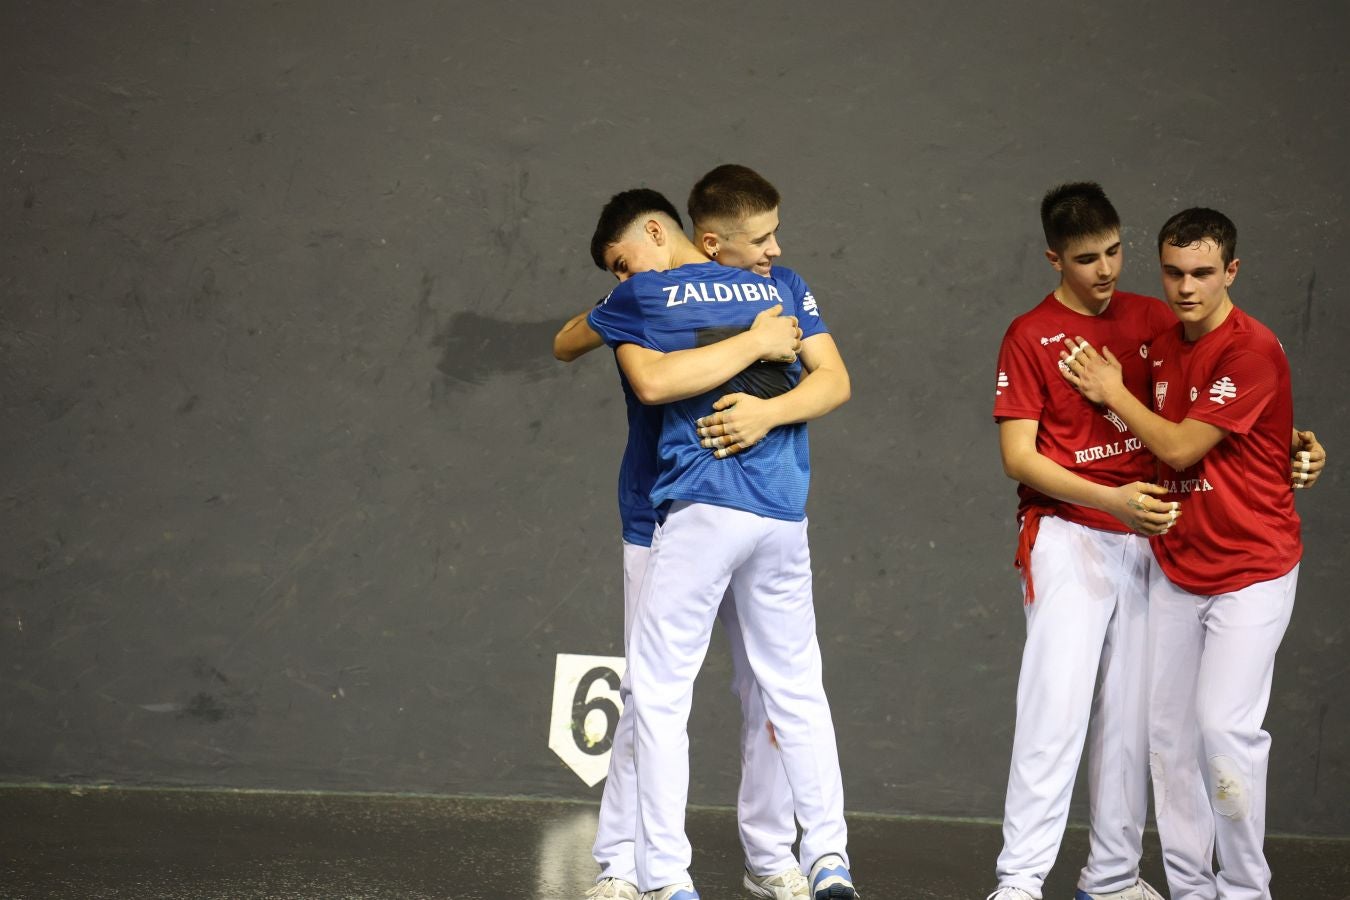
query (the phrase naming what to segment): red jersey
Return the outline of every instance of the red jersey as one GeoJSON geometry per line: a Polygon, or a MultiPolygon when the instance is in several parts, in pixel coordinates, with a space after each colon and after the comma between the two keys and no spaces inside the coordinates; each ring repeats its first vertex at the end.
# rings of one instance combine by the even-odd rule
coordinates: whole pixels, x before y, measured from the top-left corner
{"type": "Polygon", "coordinates": [[[1183,501],[1184,513],[1167,535],[1150,539],[1154,553],[1168,579],[1190,593],[1206,596],[1230,592],[1284,575],[1302,558],[1301,530],[1289,477],[1293,416],[1290,368],[1281,344],[1267,327],[1235,307],[1221,326],[1193,342],[1186,341],[1180,323],[1156,339],[1149,352],[1153,362],[1153,408],[1172,423],[1191,418],[1231,432],[1191,468],[1178,472],[1160,461],[1160,483],[1170,491],[1167,499],[1183,501]]]}
{"type": "MultiPolygon", "coordinates": [[[[1090,316],[1067,308],[1051,294],[1031,310],[1013,320],[1000,346],[994,419],[1037,419],[1036,451],[1085,479],[1112,487],[1136,481],[1153,481],[1155,468],[1153,456],[1115,414],[1084,399],[1060,373],[1058,367],[1064,339],[1081,335],[1098,350],[1107,346],[1122,362],[1124,383],[1141,401],[1149,396],[1148,345],[1157,334],[1178,323],[1173,312],[1159,299],[1117,291],[1101,314],[1090,316]]],[[[1094,528],[1122,532],[1129,528],[1106,512],[1048,497],[1023,484],[1019,484],[1019,521],[1033,505],[1048,514],[1094,528]]]]}

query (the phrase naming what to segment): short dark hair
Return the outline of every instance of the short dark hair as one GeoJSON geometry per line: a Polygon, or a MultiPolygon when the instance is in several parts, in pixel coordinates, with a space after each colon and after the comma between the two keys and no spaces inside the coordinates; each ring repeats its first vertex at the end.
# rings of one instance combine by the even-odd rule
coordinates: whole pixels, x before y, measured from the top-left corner
{"type": "Polygon", "coordinates": [[[742,165],[724,164],[713,169],[699,179],[690,192],[687,209],[695,227],[714,220],[740,221],[749,216],[771,211],[780,205],[780,194],[770,182],[754,170],[742,165]]]}
{"type": "Polygon", "coordinates": [[[616,193],[603,208],[591,241],[591,256],[597,267],[607,271],[604,260],[605,251],[612,244],[618,241],[628,229],[642,216],[657,213],[668,215],[683,231],[683,223],[677,210],[663,194],[651,189],[639,188],[616,193]]]}
{"type": "Polygon", "coordinates": [[[1158,249],[1160,253],[1165,244],[1180,247],[1187,247],[1202,241],[1209,241],[1220,247],[1225,268],[1235,258],[1237,235],[1236,225],[1222,213],[1209,208],[1194,207],[1175,214],[1162,226],[1158,238],[1158,249]]]}
{"type": "Polygon", "coordinates": [[[1047,247],[1059,254],[1074,240],[1105,234],[1120,228],[1119,215],[1099,184],[1092,182],[1075,182],[1060,185],[1047,192],[1041,203],[1041,218],[1047,247]]]}

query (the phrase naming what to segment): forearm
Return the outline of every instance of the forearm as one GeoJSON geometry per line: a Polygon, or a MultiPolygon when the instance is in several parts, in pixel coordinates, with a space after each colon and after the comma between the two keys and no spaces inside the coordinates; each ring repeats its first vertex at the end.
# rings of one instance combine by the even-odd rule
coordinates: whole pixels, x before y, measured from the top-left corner
{"type": "Polygon", "coordinates": [[[799,383],[792,390],[766,401],[773,410],[774,427],[808,422],[821,417],[836,409],[851,398],[851,383],[846,370],[832,367],[821,367],[809,373],[805,373],[799,383]]]}
{"type": "Polygon", "coordinates": [[[1005,473],[1011,478],[1047,496],[1066,502],[1115,514],[1110,505],[1115,493],[1113,488],[1088,480],[1035,451],[1028,451],[1004,458],[1005,473]]]}
{"type": "Polygon", "coordinates": [[[662,353],[624,344],[620,349],[620,363],[640,401],[649,405],[665,404],[699,395],[722,385],[760,358],[762,347],[761,339],[750,330],[705,347],[662,353]]]}
{"type": "Polygon", "coordinates": [[[587,323],[588,310],[568,320],[555,336],[553,342],[553,352],[556,359],[566,362],[570,362],[603,345],[603,340],[587,323]]]}
{"type": "Polygon", "coordinates": [[[1176,471],[1185,470],[1199,461],[1214,443],[1206,441],[1206,436],[1186,427],[1185,423],[1174,423],[1150,410],[1122,384],[1114,387],[1105,397],[1106,405],[1124,421],[1134,435],[1160,460],[1176,471]]]}

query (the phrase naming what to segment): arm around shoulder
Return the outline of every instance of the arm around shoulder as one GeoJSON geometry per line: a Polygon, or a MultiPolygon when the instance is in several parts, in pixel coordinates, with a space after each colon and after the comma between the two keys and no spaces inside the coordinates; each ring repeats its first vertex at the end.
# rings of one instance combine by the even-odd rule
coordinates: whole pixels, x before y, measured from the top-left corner
{"type": "Polygon", "coordinates": [[[592,329],[587,321],[588,310],[568,320],[553,338],[553,352],[556,359],[565,362],[570,362],[603,345],[603,341],[599,334],[592,329]]]}

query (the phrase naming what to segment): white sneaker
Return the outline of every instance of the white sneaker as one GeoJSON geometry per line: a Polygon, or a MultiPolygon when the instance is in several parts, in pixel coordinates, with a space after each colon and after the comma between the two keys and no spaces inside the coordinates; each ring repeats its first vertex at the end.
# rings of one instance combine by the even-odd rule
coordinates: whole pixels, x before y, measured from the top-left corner
{"type": "Polygon", "coordinates": [[[1014,887],[1003,887],[996,890],[987,897],[986,900],[1037,900],[1032,894],[1023,889],[1014,887]]]}
{"type": "Polygon", "coordinates": [[[635,884],[617,878],[603,878],[586,892],[586,897],[596,900],[639,900],[639,893],[635,884]]]}
{"type": "Polygon", "coordinates": [[[799,868],[794,867],[778,874],[766,876],[758,876],[746,871],[743,881],[744,886],[752,896],[766,900],[810,900],[808,881],[799,868]]]}
{"type": "Polygon", "coordinates": [[[1146,882],[1139,878],[1135,884],[1118,891],[1107,893],[1091,893],[1078,889],[1075,893],[1075,900],[1164,900],[1161,894],[1146,882]]]}
{"type": "Polygon", "coordinates": [[[639,900],[701,900],[691,882],[682,883],[669,885],[658,890],[650,891],[641,894],[639,900]]]}
{"type": "Polygon", "coordinates": [[[841,857],[835,854],[828,854],[812,864],[810,880],[810,900],[858,900],[859,896],[852,882],[850,874],[841,857]]]}

